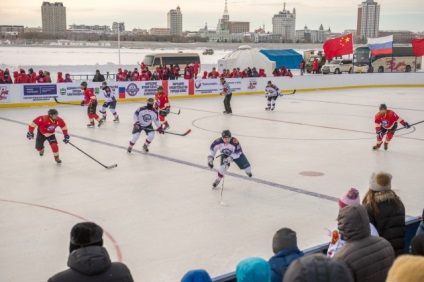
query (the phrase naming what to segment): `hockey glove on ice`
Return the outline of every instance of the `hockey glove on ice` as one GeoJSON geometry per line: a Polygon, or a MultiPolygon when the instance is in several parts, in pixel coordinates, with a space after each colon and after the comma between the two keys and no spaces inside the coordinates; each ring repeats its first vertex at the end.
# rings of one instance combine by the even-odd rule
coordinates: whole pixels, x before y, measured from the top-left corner
{"type": "Polygon", "coordinates": [[[141,130],[139,129],[141,128],[139,123],[138,122],[134,124],[134,128],[137,130],[141,130]]]}
{"type": "Polygon", "coordinates": [[[410,128],[411,126],[408,122],[404,122],[404,126],[407,128],[410,128]]]}
{"type": "Polygon", "coordinates": [[[69,142],[70,136],[68,135],[64,135],[63,143],[64,142],[66,144],[70,143],[69,142]]]}
{"type": "Polygon", "coordinates": [[[230,156],[226,158],[223,160],[223,162],[224,164],[229,165],[233,160],[234,159],[230,156]]]}
{"type": "Polygon", "coordinates": [[[213,162],[214,158],[212,156],[208,156],[207,158],[208,160],[208,164],[209,168],[211,168],[212,170],[213,166],[213,162]]]}
{"type": "Polygon", "coordinates": [[[32,133],[28,132],[27,135],[27,137],[29,140],[34,139],[34,133],[32,133]]]}

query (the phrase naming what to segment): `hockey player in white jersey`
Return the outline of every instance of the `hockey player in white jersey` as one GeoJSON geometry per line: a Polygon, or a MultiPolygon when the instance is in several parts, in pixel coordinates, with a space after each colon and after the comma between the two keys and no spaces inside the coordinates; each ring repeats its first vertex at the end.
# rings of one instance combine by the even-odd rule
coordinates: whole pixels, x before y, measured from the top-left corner
{"type": "Polygon", "coordinates": [[[210,153],[208,157],[208,165],[212,170],[213,166],[213,162],[217,151],[220,151],[221,155],[220,163],[220,167],[218,171],[217,178],[213,184],[213,188],[216,188],[225,174],[231,163],[234,161],[240,169],[244,170],[249,177],[252,177],[251,168],[250,164],[242,150],[241,146],[238,140],[231,136],[231,132],[228,130],[224,130],[222,133],[222,137],[215,140],[210,147],[210,153]]]}
{"type": "Polygon", "coordinates": [[[119,122],[119,117],[116,111],[116,107],[117,101],[115,95],[114,90],[108,86],[107,87],[107,82],[103,82],[102,85],[101,90],[105,98],[105,102],[102,107],[102,109],[98,111],[103,115],[103,120],[105,121],[107,116],[106,112],[106,108],[109,108],[111,112],[114,116],[114,122],[119,122]]]}
{"type": "Polygon", "coordinates": [[[154,105],[154,98],[148,98],[146,106],[141,107],[134,113],[133,117],[134,125],[132,133],[132,138],[129,143],[129,146],[127,150],[128,153],[131,153],[133,147],[139,138],[142,131],[146,131],[147,137],[143,146],[143,150],[146,152],[150,151],[148,148],[155,136],[155,131],[153,128],[152,123],[154,122],[157,128],[157,130],[160,134],[164,134],[163,129],[158,119],[158,113],[154,109],[153,105],[154,105]]]}
{"type": "Polygon", "coordinates": [[[265,110],[274,110],[276,101],[279,96],[280,91],[278,87],[271,83],[273,82],[269,81],[268,80],[265,90],[265,96],[267,99],[267,108],[266,106],[265,110]]]}

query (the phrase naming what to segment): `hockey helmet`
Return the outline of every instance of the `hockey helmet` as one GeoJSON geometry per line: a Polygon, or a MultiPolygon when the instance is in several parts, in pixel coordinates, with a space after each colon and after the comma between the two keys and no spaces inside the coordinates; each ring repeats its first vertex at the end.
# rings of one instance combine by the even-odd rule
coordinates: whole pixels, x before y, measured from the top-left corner
{"type": "Polygon", "coordinates": [[[58,111],[55,109],[52,109],[48,110],[48,114],[51,118],[53,115],[58,115],[58,111]]]}
{"type": "Polygon", "coordinates": [[[270,81],[268,81],[267,84],[272,84],[272,82],[270,81]]]}
{"type": "Polygon", "coordinates": [[[154,99],[152,98],[148,98],[147,101],[147,105],[153,105],[154,103],[154,99]]]}
{"type": "Polygon", "coordinates": [[[102,87],[103,85],[106,86],[107,84],[107,82],[105,81],[103,82],[102,83],[102,87]]]}
{"type": "Polygon", "coordinates": [[[163,86],[159,86],[158,85],[157,90],[163,90],[164,89],[163,86]]]}
{"type": "Polygon", "coordinates": [[[387,110],[387,108],[386,104],[380,104],[379,109],[380,110],[387,110]]]}
{"type": "Polygon", "coordinates": [[[81,86],[86,87],[88,86],[87,82],[83,81],[81,84],[81,86]]]}
{"type": "Polygon", "coordinates": [[[227,138],[231,137],[231,132],[228,130],[224,130],[222,133],[222,138],[227,138]]]}

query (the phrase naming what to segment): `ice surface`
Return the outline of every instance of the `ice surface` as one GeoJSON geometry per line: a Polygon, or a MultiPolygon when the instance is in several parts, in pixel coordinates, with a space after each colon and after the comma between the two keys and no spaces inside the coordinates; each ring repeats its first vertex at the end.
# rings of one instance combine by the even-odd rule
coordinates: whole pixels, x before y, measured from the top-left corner
{"type": "Polygon", "coordinates": [[[138,141],[132,154],[126,153],[132,127],[132,113],[143,103],[119,103],[117,107],[121,122],[114,125],[110,112],[104,128],[86,128],[86,108],[73,106],[56,106],[68,125],[72,143],[107,165],[118,164],[117,169],[105,169],[69,145],[62,143],[62,134],[58,134],[62,165],[56,165],[49,147],[43,157],[39,157],[32,141],[26,140],[27,123],[39,115],[46,113],[49,108],[0,109],[0,154],[3,166],[0,172],[0,228],[2,236],[0,247],[1,281],[46,281],[51,275],[66,268],[70,228],[83,219],[98,222],[111,237],[105,236],[105,245],[114,261],[121,259],[129,267],[136,281],[179,281],[187,270],[204,267],[213,276],[233,271],[238,261],[249,256],[258,256],[268,259],[272,254],[272,237],[278,228],[289,227],[297,231],[299,246],[303,249],[329,240],[324,229],[335,227],[338,208],[336,199],[351,187],[357,187],[362,197],[367,190],[370,173],[379,170],[387,170],[393,174],[393,186],[405,204],[407,215],[419,215],[422,209],[422,187],[424,124],[417,125],[415,129],[401,130],[395,136],[388,151],[371,151],[375,141],[373,116],[383,102],[411,123],[422,120],[424,99],[421,88],[383,88],[300,93],[278,99],[275,112],[265,112],[265,98],[261,96],[233,96],[233,116],[222,115],[223,107],[222,98],[172,100],[173,109],[181,108],[181,115],[168,115],[172,132],[184,132],[191,127],[192,132],[185,137],[158,134],[150,147],[150,153],[141,153],[144,136],[138,141]],[[219,205],[220,191],[210,189],[217,174],[206,166],[210,143],[218,137],[223,129],[230,129],[239,140],[246,155],[252,165],[253,179],[249,178],[233,164],[225,181],[223,200],[228,206],[219,205]],[[304,176],[300,172],[321,172],[323,176],[304,176]]]}

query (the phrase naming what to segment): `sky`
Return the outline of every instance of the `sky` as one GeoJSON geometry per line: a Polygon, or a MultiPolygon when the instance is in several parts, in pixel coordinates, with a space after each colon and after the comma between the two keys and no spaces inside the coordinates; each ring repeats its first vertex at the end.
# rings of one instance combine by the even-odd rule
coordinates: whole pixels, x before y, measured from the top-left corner
{"type": "MultiPolygon", "coordinates": [[[[208,24],[209,29],[216,29],[218,20],[223,14],[225,0],[126,0],[122,1],[92,0],[64,0],[64,5],[67,9],[67,24],[106,25],[111,26],[114,21],[125,21],[126,30],[137,28],[148,29],[152,27],[167,27],[167,14],[170,9],[174,9],[179,5],[183,15],[183,30],[196,31],[208,24]]],[[[297,12],[296,29],[302,29],[305,25],[312,29],[318,29],[321,23],[327,30],[329,26],[333,32],[342,32],[347,29],[356,29],[357,13],[357,8],[361,1],[349,0],[299,0],[295,1],[286,1],[286,9],[292,11],[295,7],[297,12]]],[[[424,31],[424,9],[423,0],[380,0],[381,7],[380,16],[380,30],[409,30],[415,32],[424,31]]],[[[264,24],[266,31],[272,31],[272,16],[283,9],[283,0],[228,0],[228,8],[231,21],[249,21],[251,32],[264,24]]],[[[8,25],[41,26],[41,6],[43,1],[27,0],[0,0],[0,25],[8,25]]]]}

